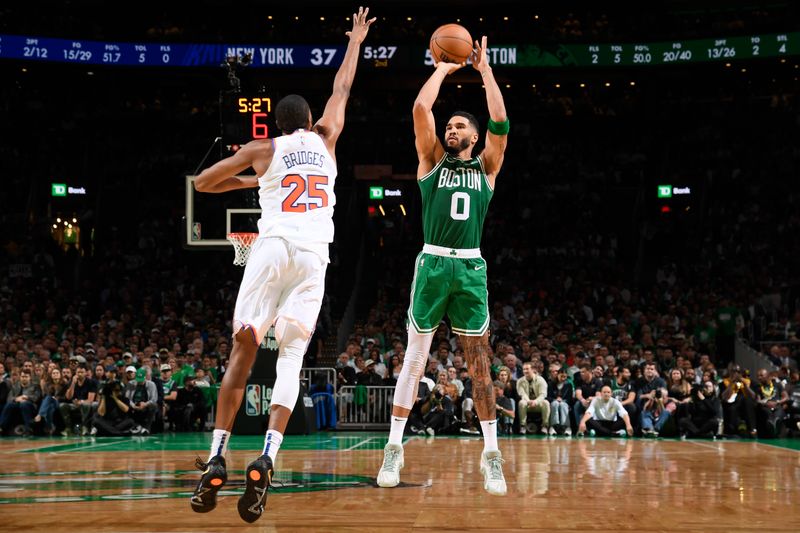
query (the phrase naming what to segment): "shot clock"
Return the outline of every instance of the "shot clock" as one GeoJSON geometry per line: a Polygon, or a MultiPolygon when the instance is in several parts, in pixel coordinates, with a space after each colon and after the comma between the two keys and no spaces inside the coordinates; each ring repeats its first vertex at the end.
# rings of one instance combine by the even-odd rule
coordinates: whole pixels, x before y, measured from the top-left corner
{"type": "Polygon", "coordinates": [[[223,155],[228,155],[236,151],[243,145],[255,139],[266,139],[275,134],[276,129],[272,114],[272,98],[263,93],[223,92],[220,97],[221,142],[223,155]]]}

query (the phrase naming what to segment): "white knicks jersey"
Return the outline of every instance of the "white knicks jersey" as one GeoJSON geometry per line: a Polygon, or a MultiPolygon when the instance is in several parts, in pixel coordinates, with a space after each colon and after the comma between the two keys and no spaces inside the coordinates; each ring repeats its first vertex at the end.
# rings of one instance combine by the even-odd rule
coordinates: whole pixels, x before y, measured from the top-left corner
{"type": "Polygon", "coordinates": [[[332,218],[336,200],[334,190],[337,168],[321,137],[314,132],[298,129],[295,133],[273,138],[274,152],[271,163],[264,175],[259,178],[259,201],[262,212],[258,225],[260,237],[281,237],[301,248],[317,252],[328,260],[328,244],[333,241],[334,229],[332,218]]]}

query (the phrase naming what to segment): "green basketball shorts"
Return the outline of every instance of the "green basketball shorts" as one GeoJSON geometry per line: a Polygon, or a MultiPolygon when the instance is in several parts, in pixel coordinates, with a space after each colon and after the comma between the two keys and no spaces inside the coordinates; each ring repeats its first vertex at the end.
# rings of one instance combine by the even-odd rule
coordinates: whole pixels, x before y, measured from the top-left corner
{"type": "Polygon", "coordinates": [[[409,326],[421,334],[433,333],[446,313],[450,320],[453,332],[461,335],[482,336],[487,332],[489,323],[487,276],[487,263],[481,256],[466,258],[445,256],[423,252],[417,256],[411,291],[411,300],[408,312],[409,326]]]}

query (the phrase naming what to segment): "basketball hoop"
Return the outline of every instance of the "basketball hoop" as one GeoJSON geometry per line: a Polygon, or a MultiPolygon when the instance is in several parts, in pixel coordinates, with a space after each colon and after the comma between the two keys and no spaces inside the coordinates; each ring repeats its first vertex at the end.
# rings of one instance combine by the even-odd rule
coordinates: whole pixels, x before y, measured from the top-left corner
{"type": "Polygon", "coordinates": [[[235,253],[233,264],[239,266],[245,266],[248,260],[252,244],[258,236],[258,233],[229,233],[226,238],[233,246],[235,253]]]}

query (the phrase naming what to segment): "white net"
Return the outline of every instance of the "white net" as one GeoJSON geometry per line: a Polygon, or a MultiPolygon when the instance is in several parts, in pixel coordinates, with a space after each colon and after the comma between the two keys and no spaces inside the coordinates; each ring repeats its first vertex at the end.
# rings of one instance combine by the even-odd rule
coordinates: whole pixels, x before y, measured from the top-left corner
{"type": "Polygon", "coordinates": [[[257,233],[231,233],[227,235],[228,242],[229,240],[233,246],[235,253],[233,264],[240,266],[245,266],[248,260],[250,253],[252,244],[258,235],[257,233]]]}

